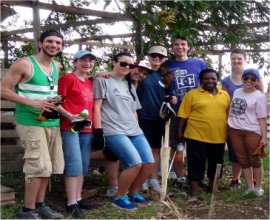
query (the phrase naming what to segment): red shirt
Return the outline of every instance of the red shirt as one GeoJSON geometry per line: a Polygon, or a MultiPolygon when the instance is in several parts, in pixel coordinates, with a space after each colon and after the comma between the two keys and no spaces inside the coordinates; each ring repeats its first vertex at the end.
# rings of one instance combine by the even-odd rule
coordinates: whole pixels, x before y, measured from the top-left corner
{"type": "MultiPolygon", "coordinates": [[[[77,77],[74,73],[70,73],[65,75],[59,79],[58,90],[58,94],[63,96],[64,99],[65,97],[65,102],[61,104],[62,107],[70,113],[74,115],[78,115],[82,110],[87,109],[89,113],[88,120],[92,121],[93,123],[93,87],[92,83],[89,79],[85,79],[85,81],[84,82],[77,77]]],[[[60,126],[61,130],[71,130],[70,120],[62,116],[60,118],[60,126]]],[[[85,129],[80,132],[92,132],[92,129],[85,129]]]]}

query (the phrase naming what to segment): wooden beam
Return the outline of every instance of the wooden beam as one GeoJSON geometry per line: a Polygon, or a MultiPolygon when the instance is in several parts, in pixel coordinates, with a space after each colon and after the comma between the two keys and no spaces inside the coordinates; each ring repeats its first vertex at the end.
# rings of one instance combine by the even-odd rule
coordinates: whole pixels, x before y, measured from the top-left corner
{"type": "MultiPolygon", "coordinates": [[[[133,20],[131,16],[125,14],[109,12],[100,11],[89,9],[81,8],[70,6],[69,6],[54,4],[43,3],[39,2],[38,4],[40,9],[42,9],[60,12],[64,13],[68,13],[82,15],[87,15],[105,18],[114,19],[118,19],[127,21],[131,21],[133,20]]],[[[12,5],[29,7],[33,7],[32,2],[33,1],[14,1],[2,0],[0,4],[12,5]]]]}
{"type": "MultiPolygon", "coordinates": [[[[73,21],[67,22],[63,24],[51,24],[43,26],[39,26],[42,31],[53,29],[57,29],[56,30],[65,28],[78,26],[85,25],[99,24],[106,23],[110,23],[117,22],[120,20],[114,19],[105,19],[101,18],[103,19],[88,20],[82,21],[73,21]]],[[[3,31],[1,34],[1,38],[4,39],[5,39],[12,35],[21,34],[31,32],[35,29],[31,28],[26,28],[24,29],[20,29],[9,31],[3,31]]]]}

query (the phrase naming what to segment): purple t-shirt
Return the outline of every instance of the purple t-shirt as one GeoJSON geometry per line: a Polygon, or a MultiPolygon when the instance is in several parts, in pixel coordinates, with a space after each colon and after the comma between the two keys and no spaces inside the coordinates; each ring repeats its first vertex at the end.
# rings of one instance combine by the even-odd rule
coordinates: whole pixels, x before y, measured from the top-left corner
{"type": "Polygon", "coordinates": [[[231,100],[232,99],[234,91],[239,88],[243,88],[243,84],[242,83],[240,84],[236,84],[231,80],[231,76],[228,76],[224,78],[221,82],[222,86],[226,87],[230,96],[231,100]]]}
{"type": "Polygon", "coordinates": [[[166,62],[166,66],[171,74],[173,75],[172,90],[172,94],[177,97],[178,101],[176,105],[173,105],[173,107],[177,112],[178,110],[181,102],[185,94],[190,90],[196,88],[200,86],[199,75],[199,73],[203,70],[207,68],[207,64],[202,60],[200,60],[192,58],[188,58],[188,59],[184,61],[168,60],[166,62]]]}

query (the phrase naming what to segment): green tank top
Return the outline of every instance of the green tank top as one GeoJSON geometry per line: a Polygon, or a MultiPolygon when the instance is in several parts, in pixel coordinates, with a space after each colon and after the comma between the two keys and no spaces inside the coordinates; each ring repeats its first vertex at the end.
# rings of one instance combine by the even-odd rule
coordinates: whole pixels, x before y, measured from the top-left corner
{"type": "MultiPolygon", "coordinates": [[[[52,71],[49,77],[44,71],[43,71],[38,63],[34,57],[35,56],[29,56],[28,58],[32,65],[32,73],[30,78],[26,82],[20,83],[16,86],[15,90],[17,94],[23,97],[33,100],[46,100],[49,96],[53,96],[57,95],[58,87],[58,72],[57,67],[54,61],[52,63],[52,71]]],[[[33,126],[50,127],[59,126],[59,119],[53,119],[45,121],[38,121],[38,115],[40,114],[41,110],[26,105],[16,104],[16,109],[15,114],[17,123],[24,125],[33,126]]]]}

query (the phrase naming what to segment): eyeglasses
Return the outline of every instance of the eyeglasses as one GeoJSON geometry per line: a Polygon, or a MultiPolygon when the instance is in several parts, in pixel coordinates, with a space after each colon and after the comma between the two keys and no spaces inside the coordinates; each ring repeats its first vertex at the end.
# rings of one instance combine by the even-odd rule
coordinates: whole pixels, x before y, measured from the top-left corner
{"type": "Polygon", "coordinates": [[[50,90],[53,91],[54,87],[54,79],[49,75],[47,76],[49,83],[50,81],[50,90]]]}
{"type": "Polygon", "coordinates": [[[122,67],[126,67],[129,66],[129,69],[133,69],[135,67],[134,64],[130,64],[126,62],[123,62],[119,61],[119,65],[122,67]]]}
{"type": "Polygon", "coordinates": [[[248,81],[249,80],[253,82],[256,82],[257,79],[254,77],[244,76],[241,78],[245,81],[248,81]]]}
{"type": "Polygon", "coordinates": [[[158,57],[159,59],[163,59],[165,56],[162,55],[157,53],[152,53],[148,55],[150,56],[150,57],[154,59],[154,58],[158,57]]]}

